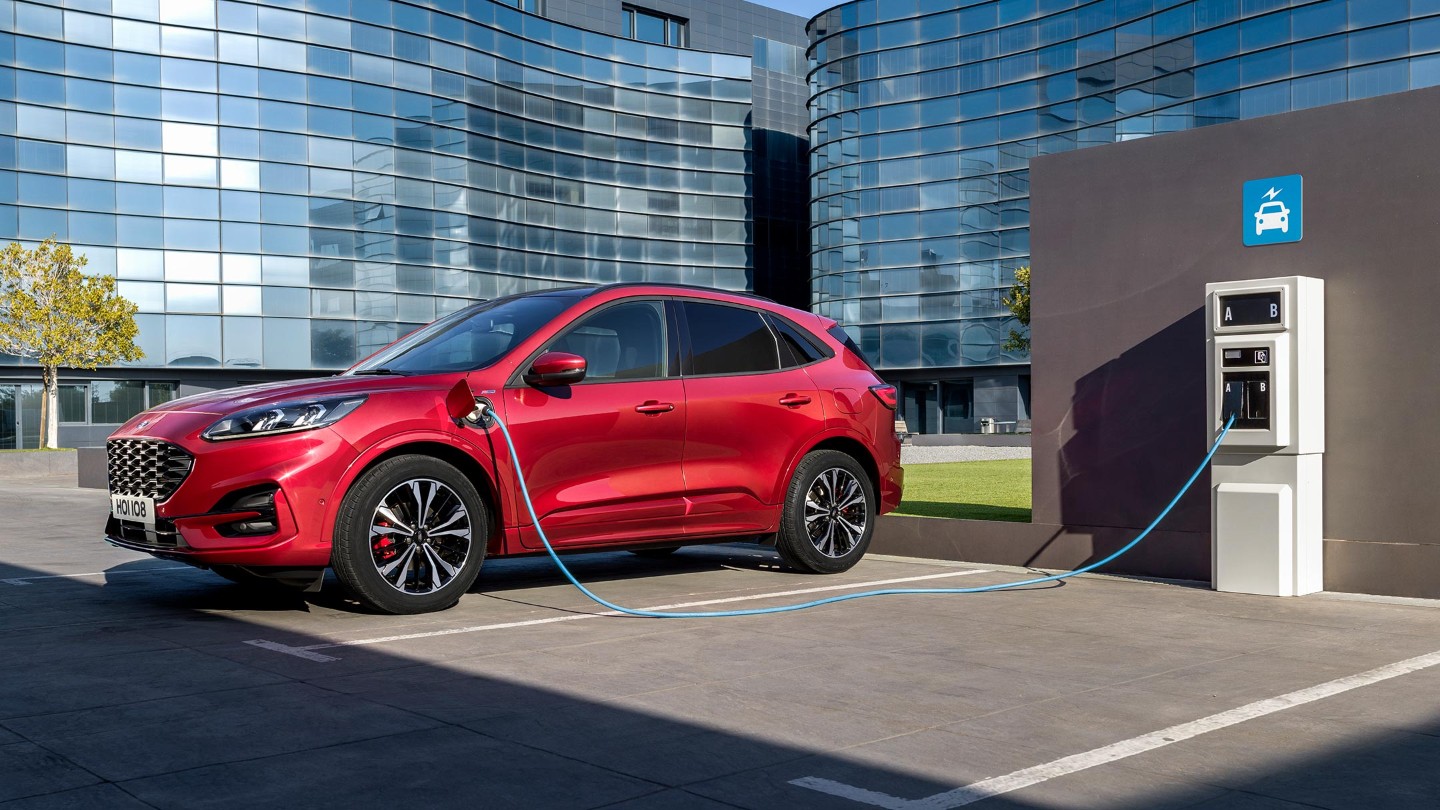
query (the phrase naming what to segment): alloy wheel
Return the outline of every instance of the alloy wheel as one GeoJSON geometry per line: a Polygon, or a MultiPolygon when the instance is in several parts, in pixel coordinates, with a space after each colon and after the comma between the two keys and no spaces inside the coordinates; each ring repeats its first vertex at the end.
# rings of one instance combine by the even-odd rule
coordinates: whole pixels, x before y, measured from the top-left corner
{"type": "Polygon", "coordinates": [[[371,520],[370,537],[371,559],[380,575],[392,588],[409,595],[424,595],[439,591],[459,574],[472,550],[472,517],[460,496],[446,484],[430,478],[417,478],[402,482],[381,498],[371,520]]]}
{"type": "Polygon", "coordinates": [[[815,478],[806,494],[804,520],[807,533],[816,550],[827,557],[840,558],[851,552],[864,536],[868,521],[868,511],[865,492],[858,479],[848,470],[836,467],[825,470],[815,478]]]}

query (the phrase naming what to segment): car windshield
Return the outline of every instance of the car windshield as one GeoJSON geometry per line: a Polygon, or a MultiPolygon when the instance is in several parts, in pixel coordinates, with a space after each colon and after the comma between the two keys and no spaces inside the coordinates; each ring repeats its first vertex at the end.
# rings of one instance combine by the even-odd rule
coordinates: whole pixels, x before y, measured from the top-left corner
{"type": "Polygon", "coordinates": [[[1261,212],[1271,212],[1283,210],[1283,204],[1278,202],[1268,202],[1261,205],[1261,212]]]}
{"type": "Polygon", "coordinates": [[[425,374],[475,370],[493,364],[510,350],[575,302],[579,296],[575,292],[529,295],[499,299],[465,309],[441,319],[405,337],[347,371],[346,375],[367,374],[425,374]]]}

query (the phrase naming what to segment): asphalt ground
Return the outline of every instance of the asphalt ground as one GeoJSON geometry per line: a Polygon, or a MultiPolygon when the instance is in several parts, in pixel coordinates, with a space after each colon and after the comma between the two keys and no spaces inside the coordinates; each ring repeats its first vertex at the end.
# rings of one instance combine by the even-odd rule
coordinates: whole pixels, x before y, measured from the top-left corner
{"type": "MultiPolygon", "coordinates": [[[[1216,593],[1191,585],[1092,576],[1025,590],[978,595],[884,597],[783,615],[707,620],[660,620],[607,616],[558,578],[543,559],[490,561],[472,593],[450,611],[415,618],[361,613],[335,586],[311,597],[253,592],[205,572],[110,548],[100,541],[106,494],[40,481],[0,485],[0,808],[423,807],[450,808],[952,808],[978,802],[982,808],[1434,808],[1440,795],[1440,611],[1434,603],[1359,601],[1326,594],[1287,600],[1216,593]]],[[[614,553],[572,557],[576,573],[606,596],[634,607],[717,601],[713,609],[779,604],[901,579],[891,587],[976,585],[1014,580],[1018,573],[896,558],[869,559],[845,575],[818,578],[785,572],[770,550],[739,545],[689,549],[660,562],[614,553]]]]}

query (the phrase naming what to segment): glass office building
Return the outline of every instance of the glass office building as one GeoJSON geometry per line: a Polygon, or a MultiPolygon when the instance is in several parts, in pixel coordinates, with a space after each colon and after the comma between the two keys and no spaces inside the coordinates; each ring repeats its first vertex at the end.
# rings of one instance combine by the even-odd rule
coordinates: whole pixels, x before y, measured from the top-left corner
{"type": "Polygon", "coordinates": [[[815,310],[843,322],[888,378],[900,384],[909,429],[924,433],[975,431],[980,417],[1023,428],[1028,425],[1028,357],[1000,349],[1014,322],[1000,300],[1016,269],[1029,264],[1028,161],[1042,155],[1440,84],[1440,0],[1098,0],[882,0],[860,0],[828,10],[811,21],[811,292],[815,310]]]}
{"type": "MultiPolygon", "coordinates": [[[[92,444],[141,408],[192,390],[346,367],[413,328],[480,299],[565,284],[646,280],[763,291],[773,267],[804,265],[803,224],[791,248],[756,244],[757,221],[779,216],[756,199],[758,173],[768,176],[785,154],[756,156],[755,112],[778,103],[753,89],[756,64],[765,70],[764,88],[784,86],[773,74],[786,69],[795,90],[793,129],[803,138],[803,19],[733,0],[694,4],[696,16],[648,11],[642,4],[588,0],[288,0],[266,3],[205,0],[70,0],[45,3],[0,1],[0,239],[28,242],[55,236],[87,255],[91,272],[117,275],[121,293],[138,304],[142,360],[128,368],[62,375],[62,444],[92,444]],[[594,23],[598,31],[561,22],[546,15],[594,23]]],[[[0,447],[34,446],[38,372],[12,363],[0,375],[0,447]]],[[[790,220],[804,220],[803,148],[788,156],[795,175],[790,220]]]]}

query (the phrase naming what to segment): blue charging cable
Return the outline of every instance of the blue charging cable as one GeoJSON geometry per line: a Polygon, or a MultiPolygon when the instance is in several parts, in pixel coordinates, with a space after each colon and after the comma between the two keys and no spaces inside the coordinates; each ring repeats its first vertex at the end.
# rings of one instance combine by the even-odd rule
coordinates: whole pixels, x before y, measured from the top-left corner
{"type": "Polygon", "coordinates": [[[1120,557],[1145,539],[1168,514],[1189,489],[1207,466],[1234,422],[1234,414],[1229,418],[1201,463],[1165,508],[1135,539],[1102,560],[1069,572],[1013,582],[964,588],[928,588],[882,589],[846,594],[795,604],[763,608],[707,612],[668,612],[628,608],[609,601],[591,591],[571,573],[553,547],[545,533],[534,507],[509,429],[491,406],[484,415],[492,419],[499,428],[509,450],[521,493],[539,536],[553,561],[568,581],[593,601],[613,611],[634,616],[654,618],[700,618],[750,616],[791,612],[850,600],[889,595],[945,594],[973,594],[1010,589],[1062,580],[1097,569],[1120,557]]]}

